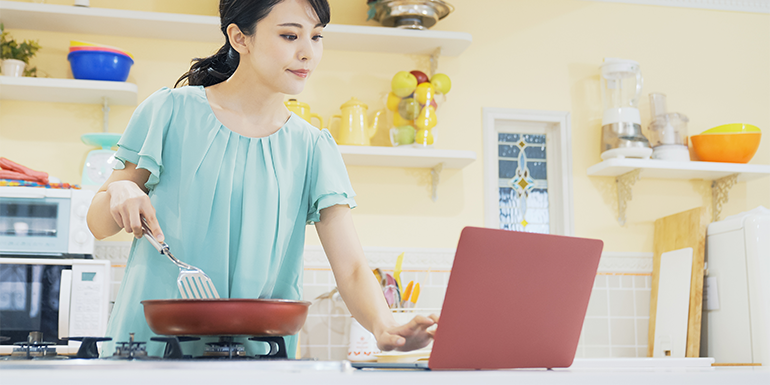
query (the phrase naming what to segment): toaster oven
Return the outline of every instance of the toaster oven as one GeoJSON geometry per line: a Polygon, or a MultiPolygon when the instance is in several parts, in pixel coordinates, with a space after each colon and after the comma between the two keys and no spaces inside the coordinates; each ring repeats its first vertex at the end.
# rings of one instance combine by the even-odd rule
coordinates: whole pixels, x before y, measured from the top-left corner
{"type": "Polygon", "coordinates": [[[86,217],[94,192],[90,190],[60,189],[51,189],[28,187],[4,187],[0,188],[0,256],[8,256],[65,257],[70,256],[74,258],[93,255],[94,239],[87,226],[86,217]]]}

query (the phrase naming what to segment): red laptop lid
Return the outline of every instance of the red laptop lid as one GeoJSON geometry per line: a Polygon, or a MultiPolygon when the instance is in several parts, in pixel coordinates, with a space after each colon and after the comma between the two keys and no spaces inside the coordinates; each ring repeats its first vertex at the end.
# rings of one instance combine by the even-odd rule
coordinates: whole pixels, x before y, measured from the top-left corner
{"type": "Polygon", "coordinates": [[[570,366],[573,361],[604,242],[599,240],[471,227],[466,227],[461,233],[428,366],[433,369],[553,368],[570,366]]]}

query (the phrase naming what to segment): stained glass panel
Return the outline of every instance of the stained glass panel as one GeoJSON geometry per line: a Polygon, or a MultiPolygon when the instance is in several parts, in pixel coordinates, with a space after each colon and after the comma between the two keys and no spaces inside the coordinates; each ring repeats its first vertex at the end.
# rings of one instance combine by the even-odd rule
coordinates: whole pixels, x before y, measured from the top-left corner
{"type": "Polygon", "coordinates": [[[549,215],[546,148],[546,136],[541,134],[524,134],[498,133],[499,197],[500,229],[540,233],[549,233],[549,215]]]}

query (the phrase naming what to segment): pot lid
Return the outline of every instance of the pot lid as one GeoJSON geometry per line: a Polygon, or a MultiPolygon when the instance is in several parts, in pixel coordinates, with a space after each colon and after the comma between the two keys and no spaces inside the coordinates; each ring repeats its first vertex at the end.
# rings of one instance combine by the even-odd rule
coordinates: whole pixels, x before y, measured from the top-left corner
{"type": "Polygon", "coordinates": [[[364,109],[368,109],[367,105],[356,98],[352,97],[348,102],[344,103],[341,107],[341,109],[343,109],[351,107],[360,106],[364,108],[364,109]]]}
{"type": "Polygon", "coordinates": [[[306,103],[300,102],[296,99],[292,98],[285,102],[286,107],[287,106],[298,106],[302,108],[309,108],[309,105],[306,103]]]}

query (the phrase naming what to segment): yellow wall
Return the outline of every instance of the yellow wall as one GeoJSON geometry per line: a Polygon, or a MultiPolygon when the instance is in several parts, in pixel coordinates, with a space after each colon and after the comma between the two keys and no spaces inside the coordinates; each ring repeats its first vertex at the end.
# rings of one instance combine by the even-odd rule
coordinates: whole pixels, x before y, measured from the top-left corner
{"type": "MultiPolygon", "coordinates": [[[[570,0],[450,0],[457,10],[434,28],[472,33],[473,43],[460,57],[441,57],[439,71],[451,76],[454,88],[439,111],[438,148],[476,151],[478,160],[463,170],[445,170],[441,175],[438,203],[430,200],[429,169],[348,167],[359,205],[353,215],[364,246],[454,247],[463,225],[483,226],[482,107],[569,111],[571,115],[576,235],[604,239],[606,251],[652,251],[654,219],[710,203],[709,182],[644,180],[635,184],[625,227],[618,226],[614,178],[588,177],[585,169],[599,161],[601,103],[598,86],[598,67],[605,56],[639,60],[645,80],[641,108],[644,128],[649,122],[648,92],[667,93],[669,109],[689,116],[691,135],[722,123],[746,121],[770,132],[770,15],[570,0]]],[[[79,141],[80,134],[101,131],[101,106],[10,101],[0,103],[0,154],[30,167],[45,170],[69,182],[78,182],[85,155],[90,149],[79,141]]],[[[118,46],[134,54],[136,62],[127,81],[138,84],[140,101],[162,86],[170,86],[188,68],[190,59],[211,54],[218,44],[9,29],[16,39],[39,39],[43,48],[32,63],[51,77],[71,77],[66,57],[70,38],[118,46]]],[[[310,104],[313,111],[328,117],[353,95],[369,104],[371,111],[383,107],[382,97],[395,71],[426,67],[426,57],[360,52],[326,51],[324,59],[299,99],[310,104]]],[[[215,0],[175,1],[147,0],[141,1],[91,0],[93,7],[115,8],[213,15],[216,11],[215,0]]],[[[731,191],[722,217],[763,205],[770,208],[770,176],[757,181],[737,184],[731,191]]],[[[364,0],[331,0],[333,24],[377,25],[366,21],[364,0]]],[[[134,108],[113,106],[110,115],[110,132],[122,132],[134,108]]],[[[751,164],[770,164],[770,141],[766,137],[751,164]]],[[[307,244],[318,244],[314,230],[309,230],[307,244]]],[[[51,0],[47,3],[72,4],[65,0],[51,0]]],[[[129,240],[124,234],[112,240],[129,240]]]]}

